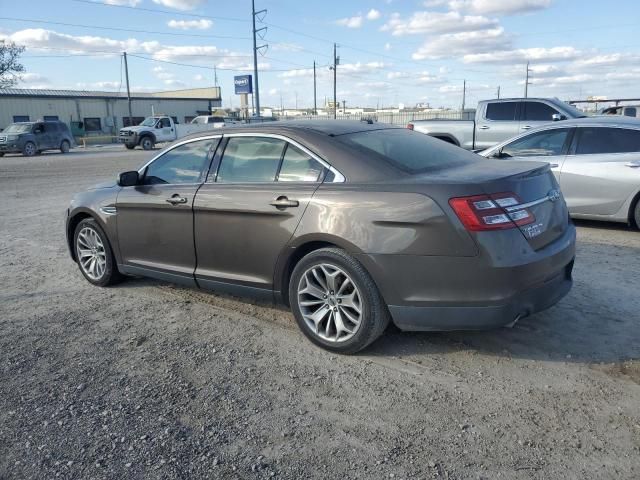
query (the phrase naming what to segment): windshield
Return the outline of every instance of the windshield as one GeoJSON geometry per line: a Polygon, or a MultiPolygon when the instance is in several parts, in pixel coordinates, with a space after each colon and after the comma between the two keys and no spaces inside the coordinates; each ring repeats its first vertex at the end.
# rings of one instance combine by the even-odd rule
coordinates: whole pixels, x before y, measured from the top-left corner
{"type": "Polygon", "coordinates": [[[398,129],[372,130],[340,135],[333,138],[356,149],[369,156],[374,155],[381,157],[387,162],[391,163],[397,168],[411,174],[431,171],[446,167],[464,164],[477,160],[474,155],[440,140],[431,137],[408,129],[396,128],[398,129]]]}
{"type": "Polygon", "coordinates": [[[569,104],[558,99],[554,99],[553,101],[562,108],[566,111],[574,118],[583,118],[588,116],[584,112],[569,104]]]}
{"type": "Polygon", "coordinates": [[[155,126],[156,122],[157,122],[158,118],[154,117],[148,117],[140,124],[138,125],[143,126],[151,127],[155,126]]]}
{"type": "Polygon", "coordinates": [[[32,125],[33,124],[13,124],[6,127],[3,131],[3,133],[13,133],[17,134],[22,133],[27,133],[31,131],[32,125]]]}

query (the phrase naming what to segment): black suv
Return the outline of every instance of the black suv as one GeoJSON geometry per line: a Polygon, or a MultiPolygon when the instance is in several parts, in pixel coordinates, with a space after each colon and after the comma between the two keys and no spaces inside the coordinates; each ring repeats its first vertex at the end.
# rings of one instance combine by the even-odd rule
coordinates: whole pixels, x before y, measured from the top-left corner
{"type": "Polygon", "coordinates": [[[40,121],[36,122],[22,122],[14,123],[5,128],[0,134],[0,157],[7,153],[21,153],[26,156],[32,156],[46,150],[59,150],[64,153],[68,152],[72,145],[74,145],[74,140],[67,125],[60,121],[40,121]]]}

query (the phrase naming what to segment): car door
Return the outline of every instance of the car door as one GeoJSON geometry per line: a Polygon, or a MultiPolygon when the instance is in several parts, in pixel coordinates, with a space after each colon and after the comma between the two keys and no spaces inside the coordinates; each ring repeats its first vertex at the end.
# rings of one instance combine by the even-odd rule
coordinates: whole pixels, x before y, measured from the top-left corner
{"type": "Polygon", "coordinates": [[[117,226],[119,247],[125,272],[159,278],[179,283],[195,285],[193,274],[196,263],[193,230],[193,200],[207,173],[213,150],[217,145],[221,136],[214,136],[181,143],[157,157],[141,170],[139,186],[123,187],[117,196],[117,226]]]}
{"type": "Polygon", "coordinates": [[[292,236],[312,196],[326,173],[326,166],[302,145],[277,135],[244,134],[227,135],[223,153],[215,161],[207,181],[198,192],[194,203],[195,241],[198,260],[196,278],[200,286],[242,295],[247,294],[272,298],[274,270],[278,257],[292,236]]]}
{"type": "Polygon", "coordinates": [[[527,131],[552,122],[554,114],[561,114],[558,110],[545,102],[532,100],[521,101],[520,110],[519,133],[523,133],[527,131]]]}
{"type": "Polygon", "coordinates": [[[45,127],[45,122],[37,122],[33,127],[34,138],[36,145],[36,149],[39,151],[44,150],[50,148],[50,134],[45,127]]]}
{"type": "Polygon", "coordinates": [[[494,157],[498,158],[515,159],[521,159],[531,161],[540,161],[549,163],[550,167],[559,182],[560,181],[561,169],[564,162],[570,145],[573,128],[551,128],[531,133],[520,137],[505,145],[495,152],[494,157]]]}
{"type": "Polygon", "coordinates": [[[487,102],[482,113],[481,111],[479,117],[476,123],[475,142],[474,149],[485,149],[497,144],[517,134],[519,125],[517,114],[519,101],[502,101],[498,102],[487,102]]]}
{"type": "Polygon", "coordinates": [[[623,128],[599,126],[577,127],[573,143],[561,171],[560,184],[570,209],[571,213],[589,215],[615,215],[629,197],[637,191],[640,180],[640,130],[623,128]]]}
{"type": "Polygon", "coordinates": [[[169,118],[162,118],[157,121],[156,127],[156,131],[155,133],[157,142],[164,142],[173,141],[176,137],[174,133],[174,128],[169,118]]]}

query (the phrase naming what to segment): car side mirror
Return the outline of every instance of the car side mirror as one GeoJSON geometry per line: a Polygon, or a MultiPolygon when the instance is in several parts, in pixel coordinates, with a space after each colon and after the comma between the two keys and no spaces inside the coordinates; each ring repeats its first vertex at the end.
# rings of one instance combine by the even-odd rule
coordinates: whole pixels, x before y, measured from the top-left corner
{"type": "Polygon", "coordinates": [[[562,114],[557,113],[552,115],[552,119],[553,121],[557,121],[566,120],[567,118],[566,116],[562,114]]]}
{"type": "Polygon", "coordinates": [[[136,186],[139,182],[139,175],[137,171],[128,171],[119,174],[118,181],[118,185],[122,187],[136,186]]]}

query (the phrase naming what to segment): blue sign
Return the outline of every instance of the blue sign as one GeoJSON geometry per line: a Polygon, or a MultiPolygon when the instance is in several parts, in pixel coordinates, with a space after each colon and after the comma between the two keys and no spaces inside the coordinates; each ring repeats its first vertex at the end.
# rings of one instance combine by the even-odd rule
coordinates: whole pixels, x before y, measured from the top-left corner
{"type": "Polygon", "coordinates": [[[252,94],[252,75],[241,75],[239,76],[235,76],[234,79],[235,94],[252,94]]]}

